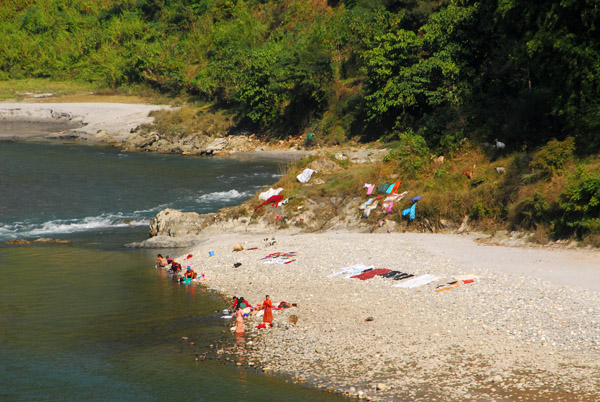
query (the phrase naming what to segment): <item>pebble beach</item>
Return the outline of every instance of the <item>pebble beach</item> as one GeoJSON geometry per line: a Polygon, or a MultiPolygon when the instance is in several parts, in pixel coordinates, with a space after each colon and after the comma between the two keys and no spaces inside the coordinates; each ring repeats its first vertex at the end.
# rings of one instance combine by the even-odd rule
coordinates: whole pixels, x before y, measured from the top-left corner
{"type": "Polygon", "coordinates": [[[243,296],[253,305],[260,303],[268,293],[276,306],[281,300],[298,306],[274,312],[273,329],[255,329],[262,319],[251,316],[246,319],[245,348],[236,348],[240,363],[333,392],[374,401],[425,400],[565,400],[595,401],[600,399],[600,292],[597,287],[600,270],[600,255],[597,251],[486,246],[467,236],[405,233],[366,234],[337,232],[313,234],[276,233],[267,235],[251,234],[215,235],[187,252],[193,255],[181,265],[190,265],[206,278],[200,283],[228,297],[243,296]],[[340,270],[357,264],[437,277],[435,281],[413,288],[395,287],[400,281],[380,276],[367,280],[346,277],[340,270]],[[264,257],[275,252],[296,254],[288,264],[265,263],[264,257]],[[437,287],[465,276],[473,278],[441,292],[437,287]],[[236,242],[243,244],[244,251],[233,251],[236,242]],[[289,323],[291,314],[297,316],[297,324],[289,323]]]}

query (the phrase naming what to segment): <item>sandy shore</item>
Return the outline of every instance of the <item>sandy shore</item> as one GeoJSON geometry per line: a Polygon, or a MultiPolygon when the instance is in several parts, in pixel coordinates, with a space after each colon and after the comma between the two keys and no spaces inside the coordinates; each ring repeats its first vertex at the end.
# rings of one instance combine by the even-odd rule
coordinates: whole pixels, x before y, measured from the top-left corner
{"type": "MultiPolygon", "coordinates": [[[[228,296],[241,295],[255,305],[269,293],[275,302],[298,303],[297,307],[274,312],[274,328],[263,330],[253,329],[246,334],[246,343],[241,362],[349,395],[378,400],[600,400],[600,253],[591,251],[531,249],[479,245],[473,236],[395,233],[387,234],[333,233],[294,235],[275,232],[276,245],[270,245],[273,234],[267,235],[221,235],[210,238],[191,251],[193,257],[185,262],[207,277],[203,284],[228,296]],[[364,281],[331,275],[353,264],[363,264],[421,275],[428,273],[449,282],[456,275],[473,274],[478,276],[474,282],[437,293],[434,282],[415,288],[393,287],[400,281],[379,277],[364,281]],[[273,252],[297,252],[291,264],[266,264],[260,259],[273,252]],[[241,242],[246,250],[233,252],[234,242],[241,242]],[[288,324],[288,317],[293,314],[299,318],[296,325],[288,324]]],[[[261,319],[250,318],[246,328],[253,328],[261,319]]]]}
{"type": "Polygon", "coordinates": [[[0,138],[24,138],[36,136],[44,136],[50,133],[61,131],[70,131],[84,135],[92,136],[102,129],[110,135],[125,137],[134,129],[142,124],[151,123],[154,119],[148,116],[151,111],[164,109],[170,107],[165,105],[128,104],[120,103],[0,103],[0,121],[4,127],[0,130],[0,138]]]}

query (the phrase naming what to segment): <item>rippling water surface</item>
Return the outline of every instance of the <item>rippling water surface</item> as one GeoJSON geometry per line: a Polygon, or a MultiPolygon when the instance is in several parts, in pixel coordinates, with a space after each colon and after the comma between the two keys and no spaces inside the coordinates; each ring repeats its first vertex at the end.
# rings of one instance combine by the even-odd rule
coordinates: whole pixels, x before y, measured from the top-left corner
{"type": "Polygon", "coordinates": [[[153,268],[156,250],[127,249],[122,245],[146,238],[148,221],[160,210],[169,207],[187,211],[208,212],[246,200],[259,189],[275,181],[281,170],[280,163],[271,161],[243,161],[148,154],[122,154],[111,148],[34,143],[2,142],[0,150],[0,400],[135,401],[324,401],[341,399],[322,392],[287,383],[280,378],[262,375],[246,369],[213,361],[196,361],[195,356],[209,350],[211,344],[234,340],[218,312],[227,306],[219,296],[200,287],[180,285],[153,268]],[[70,239],[72,244],[15,246],[5,245],[6,240],[37,237],[70,239]]]}

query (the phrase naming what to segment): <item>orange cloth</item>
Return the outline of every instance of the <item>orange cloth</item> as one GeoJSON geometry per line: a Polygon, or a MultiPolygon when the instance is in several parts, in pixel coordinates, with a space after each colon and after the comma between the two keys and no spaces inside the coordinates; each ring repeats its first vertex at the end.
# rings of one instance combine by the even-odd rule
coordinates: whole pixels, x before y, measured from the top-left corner
{"type": "Polygon", "coordinates": [[[270,299],[267,299],[263,301],[262,305],[265,310],[263,317],[263,322],[271,324],[273,320],[272,307],[272,303],[270,299]]]}

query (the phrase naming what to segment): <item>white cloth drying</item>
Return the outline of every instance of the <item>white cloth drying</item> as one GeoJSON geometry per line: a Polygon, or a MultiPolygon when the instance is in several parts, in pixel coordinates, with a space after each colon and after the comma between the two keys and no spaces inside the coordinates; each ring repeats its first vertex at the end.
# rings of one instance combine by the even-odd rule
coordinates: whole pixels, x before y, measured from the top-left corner
{"type": "Polygon", "coordinates": [[[269,188],[269,190],[260,193],[258,197],[260,201],[261,200],[265,201],[269,198],[274,195],[278,195],[282,190],[283,192],[283,188],[273,189],[274,188],[269,188]]]}
{"type": "Polygon", "coordinates": [[[313,173],[317,173],[316,171],[309,168],[306,168],[302,173],[297,176],[298,181],[302,182],[303,183],[308,183],[313,173]]]}

